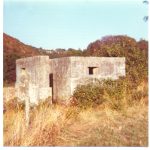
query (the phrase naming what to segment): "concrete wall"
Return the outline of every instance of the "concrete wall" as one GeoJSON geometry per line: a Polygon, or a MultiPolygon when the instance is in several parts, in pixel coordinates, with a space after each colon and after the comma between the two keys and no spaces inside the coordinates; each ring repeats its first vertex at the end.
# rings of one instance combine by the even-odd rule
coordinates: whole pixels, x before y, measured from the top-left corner
{"type": "Polygon", "coordinates": [[[50,96],[54,97],[53,98],[53,102],[64,103],[68,103],[70,98],[78,84],[86,84],[86,82],[90,79],[107,79],[105,78],[118,79],[120,75],[121,76],[125,76],[125,58],[113,57],[67,57],[51,59],[50,60],[48,56],[34,56],[36,57],[32,57],[20,59],[16,61],[17,68],[16,71],[17,75],[16,88],[16,95],[19,99],[23,99],[21,90],[20,85],[20,80],[21,72],[22,68],[25,68],[29,77],[30,77],[29,85],[29,89],[27,94],[30,98],[30,102],[38,104],[39,100],[41,99],[45,99],[50,96]],[[53,76],[52,83],[53,81],[52,87],[50,87],[50,74],[54,75],[53,76]],[[89,69],[89,67],[92,71],[92,75],[89,69]]]}
{"type": "Polygon", "coordinates": [[[71,76],[71,64],[70,57],[66,57],[62,58],[58,58],[50,60],[50,69],[52,74],[53,72],[53,101],[55,102],[57,101],[59,103],[63,103],[63,100],[67,100],[70,96],[71,90],[71,86],[70,88],[71,82],[70,78],[71,76]]]}
{"type": "Polygon", "coordinates": [[[90,79],[108,79],[106,78],[114,79],[118,79],[120,75],[121,76],[125,76],[125,58],[123,57],[71,57],[71,95],[72,95],[75,89],[78,84],[84,84],[90,79]],[[93,74],[89,74],[89,67],[93,68],[93,74]]]}
{"type": "Polygon", "coordinates": [[[51,89],[49,86],[49,57],[47,56],[34,56],[36,57],[31,57],[20,59],[16,61],[16,74],[17,78],[16,85],[16,97],[17,97],[21,100],[23,100],[22,94],[23,96],[23,94],[20,87],[20,79],[22,68],[25,68],[26,72],[28,73],[30,78],[29,87],[29,92],[28,94],[30,98],[30,102],[36,104],[38,104],[39,100],[45,99],[50,96],[51,96],[51,89]]]}

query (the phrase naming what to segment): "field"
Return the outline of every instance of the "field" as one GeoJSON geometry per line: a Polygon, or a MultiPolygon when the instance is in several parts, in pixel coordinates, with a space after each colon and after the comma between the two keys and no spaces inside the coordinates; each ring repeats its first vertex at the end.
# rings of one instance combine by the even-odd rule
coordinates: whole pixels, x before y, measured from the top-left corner
{"type": "Polygon", "coordinates": [[[142,101],[132,106],[120,111],[116,111],[109,108],[105,104],[95,108],[82,109],[76,106],[71,106],[69,107],[57,105],[49,105],[49,102],[42,103],[37,107],[31,109],[30,114],[30,124],[27,129],[25,125],[24,114],[24,107],[14,101],[11,101],[4,104],[5,108],[4,113],[4,146],[148,146],[148,106],[142,101]]]}

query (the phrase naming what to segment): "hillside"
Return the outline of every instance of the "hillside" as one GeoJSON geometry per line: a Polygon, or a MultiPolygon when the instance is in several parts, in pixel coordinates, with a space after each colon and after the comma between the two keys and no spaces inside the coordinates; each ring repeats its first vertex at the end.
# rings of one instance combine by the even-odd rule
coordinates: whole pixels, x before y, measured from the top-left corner
{"type": "Polygon", "coordinates": [[[3,36],[3,50],[4,54],[3,52],[4,60],[4,79],[5,83],[14,83],[16,79],[16,75],[15,75],[16,73],[15,60],[19,58],[27,57],[32,56],[39,55],[42,53],[38,51],[40,50],[39,49],[25,44],[19,41],[19,40],[12,37],[4,33],[3,36]]]}

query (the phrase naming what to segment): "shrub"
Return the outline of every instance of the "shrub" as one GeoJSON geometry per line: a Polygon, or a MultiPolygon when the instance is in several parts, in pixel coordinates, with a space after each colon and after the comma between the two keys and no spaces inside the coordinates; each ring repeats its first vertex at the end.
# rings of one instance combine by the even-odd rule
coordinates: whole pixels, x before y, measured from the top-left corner
{"type": "Polygon", "coordinates": [[[123,80],[125,79],[114,80],[116,81],[112,80],[108,79],[109,80],[105,80],[99,81],[95,83],[89,83],[85,85],[81,85],[77,87],[74,93],[74,97],[77,99],[77,103],[80,107],[85,108],[90,107],[94,107],[101,104],[105,102],[106,103],[112,108],[117,110],[122,109],[122,108],[125,104],[126,99],[126,90],[127,86],[125,81],[123,80]]]}
{"type": "Polygon", "coordinates": [[[104,103],[112,109],[119,110],[123,110],[127,106],[131,106],[137,102],[147,97],[148,95],[147,87],[144,87],[147,85],[142,85],[142,90],[139,91],[136,84],[127,78],[121,78],[117,80],[113,80],[107,79],[109,80],[104,80],[98,81],[94,83],[91,82],[85,85],[79,85],[76,89],[74,93],[74,97],[76,98],[78,106],[83,107],[81,108],[94,107],[104,103]]]}
{"type": "Polygon", "coordinates": [[[101,86],[96,85],[92,84],[88,84],[86,85],[81,85],[77,87],[75,93],[74,91],[74,96],[77,100],[77,105],[83,108],[86,108],[87,107],[96,105],[101,104],[104,102],[103,96],[104,90],[101,86]]]}

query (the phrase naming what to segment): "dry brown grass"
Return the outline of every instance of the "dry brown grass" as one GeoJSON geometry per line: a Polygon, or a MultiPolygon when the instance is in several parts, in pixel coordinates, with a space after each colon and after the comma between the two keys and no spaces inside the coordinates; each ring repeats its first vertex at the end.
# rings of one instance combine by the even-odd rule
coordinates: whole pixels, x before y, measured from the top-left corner
{"type": "Polygon", "coordinates": [[[15,107],[11,109],[10,105],[6,104],[6,110],[4,114],[4,146],[148,146],[148,106],[142,103],[126,109],[121,112],[114,111],[106,107],[94,108],[96,109],[91,108],[84,110],[77,107],[67,107],[55,105],[50,106],[46,103],[42,104],[36,108],[33,108],[30,113],[31,120],[28,130],[25,126],[24,113],[22,107],[15,107]]]}

